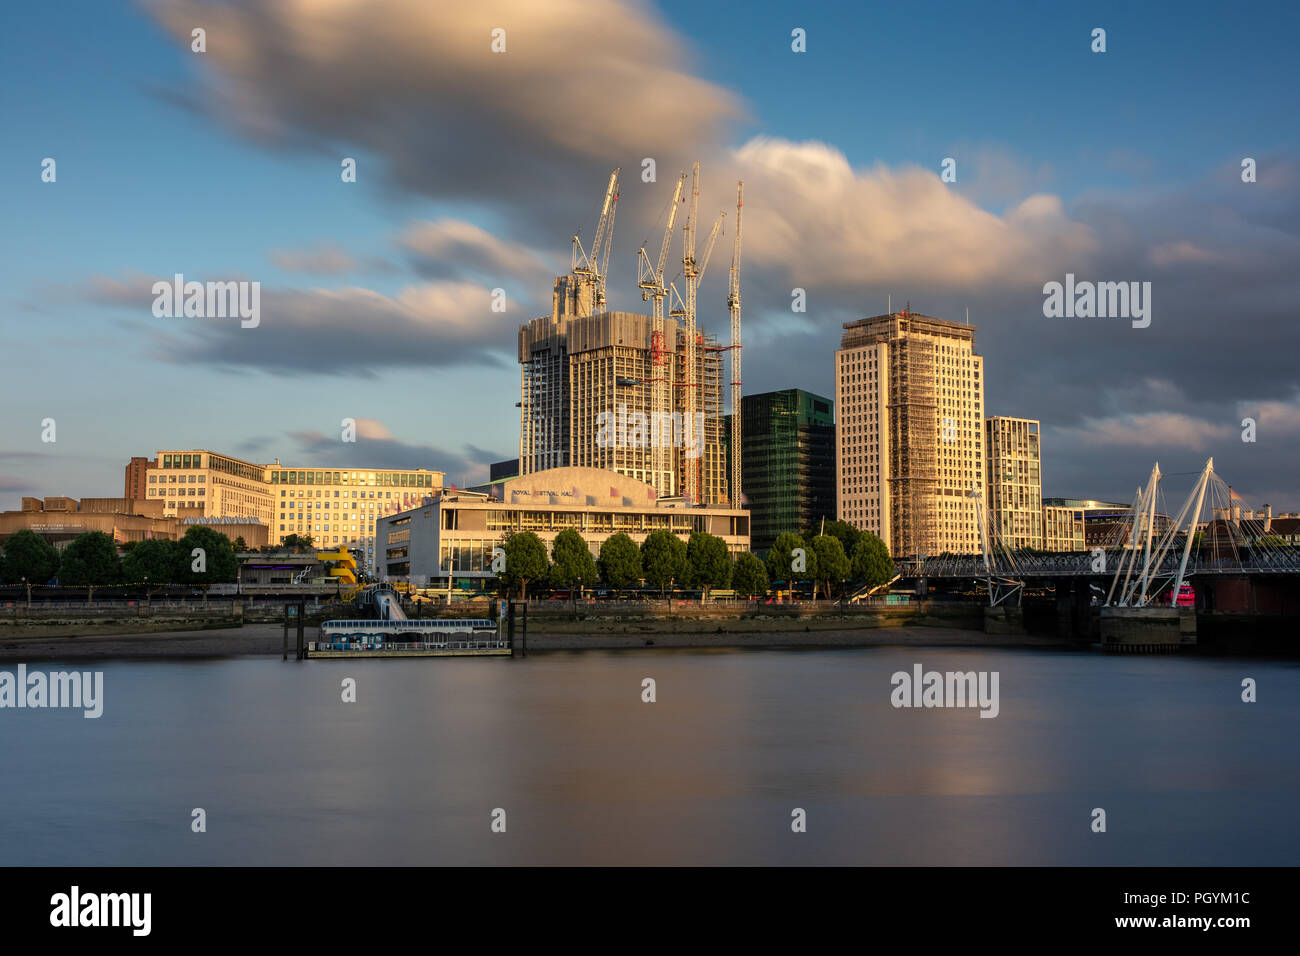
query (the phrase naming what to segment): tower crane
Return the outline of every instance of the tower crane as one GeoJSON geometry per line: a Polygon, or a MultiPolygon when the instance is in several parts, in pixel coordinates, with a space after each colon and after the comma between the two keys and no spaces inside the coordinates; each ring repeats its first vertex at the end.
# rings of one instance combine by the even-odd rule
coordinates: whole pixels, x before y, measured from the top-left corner
{"type": "MultiPolygon", "coordinates": [[[[683,233],[683,272],[687,292],[685,304],[685,382],[684,431],[694,428],[699,401],[696,363],[697,355],[696,299],[699,275],[695,253],[699,190],[700,164],[697,160],[692,166],[692,190],[688,214],[683,233]]],[[[699,500],[698,459],[692,464],[683,453],[685,484],[684,494],[690,504],[697,504],[699,500]]],[[[701,436],[692,436],[697,444],[701,436]]]]}
{"type": "MultiPolygon", "coordinates": [[[[670,202],[666,225],[657,260],[652,265],[643,246],[638,252],[638,285],[642,291],[642,299],[652,301],[651,366],[650,372],[652,427],[660,429],[668,414],[672,362],[665,362],[664,333],[664,298],[669,294],[664,282],[664,271],[672,237],[677,211],[686,182],[686,174],[683,170],[676,184],[670,202]]],[[[669,468],[667,460],[668,447],[657,434],[652,444],[654,483],[659,494],[668,495],[673,493],[672,483],[668,476],[669,468]]]]}
{"type": "Polygon", "coordinates": [[[731,427],[729,439],[730,449],[730,496],[732,509],[740,509],[742,500],[741,475],[742,471],[741,358],[741,302],[740,285],[742,238],[743,181],[737,183],[737,198],[735,232],[733,243],[733,257],[730,270],[727,303],[730,315],[731,427]]]}
{"type": "Polygon", "coordinates": [[[578,234],[572,237],[572,274],[580,278],[584,283],[593,287],[593,297],[596,312],[604,311],[606,300],[606,274],[612,241],[613,227],[619,193],[619,178],[620,168],[616,166],[609,178],[596,228],[589,253],[583,248],[578,234]]]}

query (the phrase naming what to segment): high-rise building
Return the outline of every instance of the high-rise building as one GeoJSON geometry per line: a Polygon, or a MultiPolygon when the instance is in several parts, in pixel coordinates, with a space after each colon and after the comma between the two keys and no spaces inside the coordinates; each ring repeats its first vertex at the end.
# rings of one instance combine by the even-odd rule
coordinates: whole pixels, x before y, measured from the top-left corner
{"type": "Polygon", "coordinates": [[[124,469],[124,497],[129,499],[142,500],[148,497],[147,491],[148,487],[147,473],[149,469],[157,467],[157,460],[143,457],[132,457],[124,469]]]}
{"type": "Polygon", "coordinates": [[[590,307],[566,280],[572,277],[557,279],[553,314],[535,319],[519,328],[518,353],[521,369],[520,475],[558,467],[577,466],[607,469],[649,483],[661,497],[681,496],[687,468],[698,468],[701,503],[725,503],[728,499],[721,420],[723,381],[721,350],[714,339],[701,333],[695,350],[700,412],[695,421],[687,421],[683,388],[686,347],[682,325],[674,318],[665,318],[663,342],[655,342],[651,316],[622,312],[582,313],[590,307]],[[670,402],[658,421],[654,420],[653,389],[657,383],[666,383],[670,402]]]}
{"type": "Polygon", "coordinates": [[[996,416],[985,419],[986,481],[986,503],[989,515],[990,532],[1007,548],[1030,548],[1039,549],[1043,547],[1043,511],[1041,489],[1041,466],[1040,423],[1036,420],[996,416]]]}
{"type": "Polygon", "coordinates": [[[846,322],[836,358],[837,453],[836,460],[837,508],[840,519],[881,536],[894,556],[977,552],[980,547],[974,495],[984,496],[983,359],[974,352],[975,327],[906,311],[846,322]]]}
{"type": "Polygon", "coordinates": [[[835,519],[835,427],[832,400],[798,389],[788,389],[742,397],[742,486],[751,518],[751,543],[755,551],[766,551],[782,532],[801,533],[824,518],[835,519]]]}

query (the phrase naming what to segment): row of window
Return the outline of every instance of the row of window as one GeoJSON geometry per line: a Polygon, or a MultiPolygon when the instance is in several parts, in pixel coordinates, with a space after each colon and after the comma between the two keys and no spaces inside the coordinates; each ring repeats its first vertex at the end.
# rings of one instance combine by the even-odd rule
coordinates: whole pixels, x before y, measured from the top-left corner
{"type": "Polygon", "coordinates": [[[189,483],[206,483],[206,475],[187,475],[158,476],[149,475],[149,483],[187,483],[187,478],[189,483]]]}
{"type": "Polygon", "coordinates": [[[433,488],[433,475],[429,473],[353,472],[327,471],[271,470],[271,484],[288,485],[321,485],[358,484],[388,486],[433,488]]]}
{"type": "Polygon", "coordinates": [[[203,455],[199,454],[167,454],[162,456],[163,460],[162,467],[167,469],[174,468],[203,468],[203,455]]]}

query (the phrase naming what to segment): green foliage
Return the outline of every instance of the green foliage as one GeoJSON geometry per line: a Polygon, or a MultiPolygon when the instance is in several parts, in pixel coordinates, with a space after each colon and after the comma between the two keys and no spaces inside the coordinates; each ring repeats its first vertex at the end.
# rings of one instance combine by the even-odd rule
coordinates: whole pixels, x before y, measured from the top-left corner
{"type": "Polygon", "coordinates": [[[816,573],[816,551],[808,545],[804,538],[791,532],[786,532],[778,536],[768,552],[766,561],[769,581],[791,581],[815,579],[816,573]],[[795,549],[803,549],[803,562],[802,569],[795,569],[796,556],[795,549]]]}
{"type": "Polygon", "coordinates": [[[687,562],[686,579],[689,586],[701,588],[705,592],[712,588],[726,588],[730,582],[732,571],[732,564],[726,543],[722,538],[705,532],[694,532],[690,536],[687,546],[686,558],[687,562]]]}
{"type": "Polygon", "coordinates": [[[147,579],[150,584],[161,585],[171,583],[180,560],[178,543],[155,538],[136,542],[134,547],[122,557],[122,578],[125,583],[132,584],[142,583],[147,579]]]}
{"type": "Polygon", "coordinates": [[[675,535],[663,528],[650,533],[641,547],[642,564],[645,580],[650,586],[659,588],[662,595],[667,587],[676,581],[682,581],[686,573],[686,545],[675,535]]]}
{"type": "Polygon", "coordinates": [[[620,532],[606,539],[601,546],[599,558],[597,562],[600,578],[608,587],[615,589],[624,589],[632,586],[642,579],[641,551],[628,534],[620,532]]]}
{"type": "Polygon", "coordinates": [[[248,547],[242,536],[238,536],[235,540],[233,544],[236,551],[239,552],[247,551],[248,547]]]}
{"type": "Polygon", "coordinates": [[[765,596],[768,586],[768,577],[767,570],[762,561],[751,552],[744,552],[737,557],[732,575],[732,588],[741,596],[765,596]]]}
{"type": "Polygon", "coordinates": [[[173,567],[173,576],[176,583],[205,585],[209,584],[233,582],[237,579],[238,564],[232,543],[226,536],[207,526],[197,525],[190,527],[176,545],[176,561],[173,567]],[[197,548],[202,550],[205,570],[197,571],[193,568],[199,557],[194,553],[197,548]]]}
{"type": "Polygon", "coordinates": [[[121,567],[113,539],[103,532],[91,531],[77,536],[64,550],[59,570],[59,581],[61,585],[76,586],[100,586],[117,584],[121,579],[121,567]]]}
{"type": "Polygon", "coordinates": [[[816,567],[815,580],[825,587],[826,596],[830,598],[832,585],[841,585],[850,576],[850,564],[840,540],[836,537],[827,534],[816,537],[812,543],[816,556],[816,567]]]}
{"type": "Polygon", "coordinates": [[[527,599],[527,586],[530,581],[541,580],[546,576],[549,566],[545,545],[535,533],[528,531],[511,534],[502,545],[507,555],[505,570],[498,576],[509,592],[518,587],[521,598],[527,599]]]}
{"type": "Polygon", "coordinates": [[[597,583],[596,565],[587,544],[580,534],[575,529],[566,529],[557,535],[552,546],[552,565],[549,579],[558,587],[577,588],[597,583]]]}
{"type": "Polygon", "coordinates": [[[824,534],[838,539],[846,556],[853,554],[857,544],[864,532],[855,527],[847,522],[836,520],[826,520],[823,526],[820,521],[812,531],[810,538],[820,534],[824,534]]]}
{"type": "Polygon", "coordinates": [[[309,534],[299,535],[294,532],[285,536],[281,542],[280,548],[290,550],[296,553],[301,553],[312,549],[313,543],[313,537],[309,534]]]}
{"type": "Polygon", "coordinates": [[[19,584],[25,577],[28,584],[44,584],[54,577],[59,567],[59,554],[45,539],[28,529],[23,529],[10,536],[5,544],[3,556],[0,560],[0,576],[6,584],[19,584]]]}
{"type": "Polygon", "coordinates": [[[873,587],[886,583],[894,577],[894,567],[887,548],[882,540],[872,533],[864,532],[853,553],[851,563],[851,571],[853,578],[862,582],[864,586],[873,587]]]}

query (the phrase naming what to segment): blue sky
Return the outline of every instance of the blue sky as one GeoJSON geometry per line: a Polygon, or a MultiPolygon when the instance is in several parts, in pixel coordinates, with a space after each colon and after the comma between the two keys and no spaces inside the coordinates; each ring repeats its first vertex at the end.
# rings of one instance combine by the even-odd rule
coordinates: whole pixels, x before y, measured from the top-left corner
{"type": "MultiPolygon", "coordinates": [[[[626,186],[609,292],[614,307],[639,309],[630,267],[679,166],[703,158],[707,209],[727,208],[735,174],[747,178],[746,392],[796,386],[828,394],[839,322],[884,310],[885,295],[947,318],[970,306],[989,375],[988,411],[1043,419],[1045,494],[1128,498],[1156,457],[1193,471],[1209,453],[1249,501],[1298,509],[1297,234],[1295,6],[1284,4],[1010,4],[626,3],[337,4],[334,13],[279,20],[273,3],[20,5],[6,12],[1,89],[7,126],[0,166],[8,222],[0,265],[0,338],[7,356],[0,436],[0,508],[16,507],[21,494],[115,495],[126,458],[162,447],[207,447],[260,460],[446,468],[459,483],[516,451],[518,383],[511,328],[549,307],[548,274],[567,268],[569,234],[591,220],[609,166],[634,177],[642,155],[661,156],[657,187],[626,186]],[[1153,279],[1163,308],[1146,339],[1112,326],[1045,326],[1038,287],[1069,269],[1110,279],[1153,279]],[[147,279],[174,275],[260,280],[266,296],[264,330],[238,333],[150,315],[147,279]],[[513,307],[499,324],[454,312],[481,288],[506,287],[513,307]],[[485,64],[463,50],[499,21],[512,37],[508,59],[485,64]],[[611,127],[610,136],[564,137],[576,81],[584,113],[611,127]],[[332,441],[344,416],[372,421],[368,439],[350,447],[332,441]],[[313,271],[283,265],[337,253],[347,266],[313,271]],[[1259,159],[1260,183],[1244,187],[1235,170],[1244,155],[1259,159]],[[935,192],[940,160],[957,157],[959,181],[935,192]],[[189,51],[188,25],[207,23],[209,52],[189,51]],[[809,314],[788,314],[791,287],[809,289],[809,314]],[[1241,415],[1261,420],[1257,445],[1239,442],[1241,415]],[[359,159],[358,183],[340,183],[339,156],[359,159]],[[600,37],[604,50],[555,43],[554,37],[600,37]],[[422,72],[422,50],[459,66],[422,72]],[[58,182],[41,183],[40,161],[56,158],[58,182]],[[58,442],[41,443],[41,419],[58,421],[58,442]],[[1107,29],[1107,52],[1090,52],[1092,28],[1107,29]],[[807,30],[807,53],[790,51],[792,28],[807,30]],[[324,51],[333,26],[344,39],[335,61],[324,51]],[[401,238],[430,222],[421,247],[401,238]]],[[[727,252],[719,250],[710,278],[721,283],[727,252]]]]}

